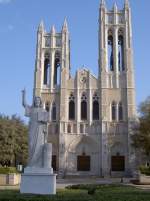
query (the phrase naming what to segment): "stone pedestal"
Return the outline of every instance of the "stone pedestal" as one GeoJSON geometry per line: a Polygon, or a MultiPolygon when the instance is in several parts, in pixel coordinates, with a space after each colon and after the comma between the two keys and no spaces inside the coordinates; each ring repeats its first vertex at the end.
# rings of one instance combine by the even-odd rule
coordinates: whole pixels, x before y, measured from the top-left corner
{"type": "Polygon", "coordinates": [[[53,174],[53,172],[52,168],[32,168],[28,167],[26,168],[25,169],[24,174],[22,174],[21,178],[20,193],[38,194],[44,195],[55,194],[56,194],[56,174],[53,174]]]}

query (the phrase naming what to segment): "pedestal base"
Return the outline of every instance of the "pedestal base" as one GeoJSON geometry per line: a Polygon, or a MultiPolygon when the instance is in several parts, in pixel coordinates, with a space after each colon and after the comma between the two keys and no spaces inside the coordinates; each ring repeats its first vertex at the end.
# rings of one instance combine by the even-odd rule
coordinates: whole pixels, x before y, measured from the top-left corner
{"type": "Polygon", "coordinates": [[[56,194],[56,174],[48,173],[48,169],[41,168],[39,169],[34,169],[34,171],[29,171],[32,169],[28,168],[26,170],[25,168],[25,173],[21,175],[21,182],[20,189],[20,193],[38,194],[44,195],[55,194],[56,194]]]}

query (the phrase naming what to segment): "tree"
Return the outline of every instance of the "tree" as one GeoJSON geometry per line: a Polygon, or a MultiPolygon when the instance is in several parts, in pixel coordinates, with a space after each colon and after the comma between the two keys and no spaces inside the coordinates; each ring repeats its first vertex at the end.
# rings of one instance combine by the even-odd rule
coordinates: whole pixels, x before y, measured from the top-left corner
{"type": "Polygon", "coordinates": [[[25,165],[27,160],[28,154],[27,137],[28,129],[27,127],[21,119],[15,115],[14,115],[11,117],[6,116],[4,115],[0,115],[0,159],[0,164],[3,166],[13,166],[21,163],[21,164],[25,165]]]}
{"type": "Polygon", "coordinates": [[[140,104],[139,109],[140,116],[139,119],[139,123],[134,129],[134,133],[132,137],[133,142],[133,146],[136,148],[141,149],[143,150],[146,156],[150,157],[150,97],[148,97],[145,101],[140,104]]]}

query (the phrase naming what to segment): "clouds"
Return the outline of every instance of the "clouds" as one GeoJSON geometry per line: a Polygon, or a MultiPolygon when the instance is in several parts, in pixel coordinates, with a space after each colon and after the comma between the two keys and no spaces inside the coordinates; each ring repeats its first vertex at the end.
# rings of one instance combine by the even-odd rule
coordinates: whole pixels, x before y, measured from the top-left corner
{"type": "Polygon", "coordinates": [[[0,0],[0,4],[7,4],[12,2],[14,0],[0,0]]]}

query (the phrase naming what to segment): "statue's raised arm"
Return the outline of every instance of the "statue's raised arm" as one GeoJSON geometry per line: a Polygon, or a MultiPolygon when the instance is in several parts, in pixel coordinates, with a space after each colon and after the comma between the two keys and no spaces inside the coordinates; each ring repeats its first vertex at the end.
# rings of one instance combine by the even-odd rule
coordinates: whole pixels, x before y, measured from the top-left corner
{"type": "Polygon", "coordinates": [[[27,104],[26,103],[26,90],[24,88],[22,91],[22,104],[25,108],[27,104]]]}
{"type": "Polygon", "coordinates": [[[30,108],[31,108],[28,104],[27,106],[26,99],[26,91],[24,88],[22,91],[22,104],[25,109],[25,114],[26,116],[30,116],[30,108]]]}

